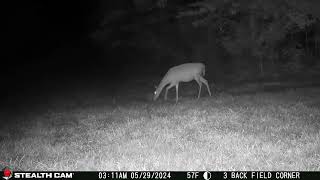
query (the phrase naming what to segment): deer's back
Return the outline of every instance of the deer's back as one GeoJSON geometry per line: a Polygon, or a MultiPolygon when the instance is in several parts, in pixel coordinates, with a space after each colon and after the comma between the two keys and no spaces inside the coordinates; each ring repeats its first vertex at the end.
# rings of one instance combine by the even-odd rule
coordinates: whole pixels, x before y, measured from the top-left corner
{"type": "Polygon", "coordinates": [[[186,63],[184,64],[183,64],[170,68],[166,75],[168,80],[175,81],[182,81],[187,82],[193,80],[195,77],[196,76],[200,75],[201,76],[205,66],[203,63],[186,63]]]}

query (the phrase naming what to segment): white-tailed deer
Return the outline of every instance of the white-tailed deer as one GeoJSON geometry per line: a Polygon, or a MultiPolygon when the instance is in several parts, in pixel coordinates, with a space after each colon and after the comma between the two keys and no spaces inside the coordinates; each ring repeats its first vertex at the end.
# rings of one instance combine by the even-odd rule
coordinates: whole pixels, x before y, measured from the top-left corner
{"type": "Polygon", "coordinates": [[[169,89],[175,86],[176,88],[176,102],[178,102],[178,93],[179,83],[182,82],[189,82],[193,80],[194,80],[198,83],[199,87],[198,98],[200,98],[201,88],[203,82],[206,86],[209,94],[211,97],[211,93],[207,80],[202,77],[205,75],[205,65],[202,63],[186,63],[170,68],[168,71],[161,81],[159,85],[155,90],[153,100],[156,100],[159,96],[162,90],[165,86],[169,84],[170,85],[166,87],[165,95],[164,99],[167,100],[167,94],[169,89]]]}

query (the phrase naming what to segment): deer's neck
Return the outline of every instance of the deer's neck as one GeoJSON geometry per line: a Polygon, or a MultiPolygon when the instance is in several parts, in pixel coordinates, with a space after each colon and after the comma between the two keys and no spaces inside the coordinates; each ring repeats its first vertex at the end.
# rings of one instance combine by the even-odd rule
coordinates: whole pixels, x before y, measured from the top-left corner
{"type": "Polygon", "coordinates": [[[162,90],[168,83],[169,82],[165,79],[163,79],[160,83],[157,89],[158,94],[160,94],[162,90]]]}

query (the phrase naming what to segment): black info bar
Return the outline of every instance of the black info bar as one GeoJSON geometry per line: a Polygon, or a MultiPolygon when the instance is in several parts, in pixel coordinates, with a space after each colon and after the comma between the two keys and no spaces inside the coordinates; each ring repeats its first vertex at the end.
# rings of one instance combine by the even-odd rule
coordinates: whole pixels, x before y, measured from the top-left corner
{"type": "Polygon", "coordinates": [[[7,171],[2,174],[2,178],[6,180],[11,179],[84,179],[88,180],[95,179],[101,180],[106,179],[110,180],[127,179],[134,179],[139,180],[139,179],[176,180],[174,179],[183,180],[222,180],[229,179],[236,180],[240,179],[257,180],[271,180],[275,179],[279,180],[296,179],[306,180],[313,179],[320,180],[320,172],[312,171],[43,171],[39,172],[33,171],[28,171],[24,172],[20,171],[7,171]]]}

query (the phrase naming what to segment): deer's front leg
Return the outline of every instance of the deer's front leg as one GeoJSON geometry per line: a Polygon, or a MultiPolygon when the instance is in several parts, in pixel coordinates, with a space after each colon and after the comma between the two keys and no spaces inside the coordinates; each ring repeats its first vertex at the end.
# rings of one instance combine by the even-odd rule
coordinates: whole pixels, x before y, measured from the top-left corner
{"type": "Polygon", "coordinates": [[[174,84],[170,84],[166,89],[165,96],[165,100],[167,100],[167,96],[168,90],[174,86],[174,84]]]}

